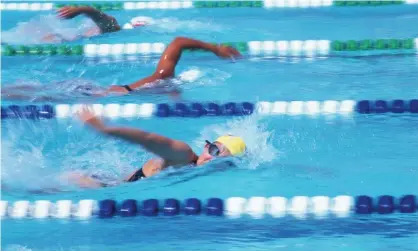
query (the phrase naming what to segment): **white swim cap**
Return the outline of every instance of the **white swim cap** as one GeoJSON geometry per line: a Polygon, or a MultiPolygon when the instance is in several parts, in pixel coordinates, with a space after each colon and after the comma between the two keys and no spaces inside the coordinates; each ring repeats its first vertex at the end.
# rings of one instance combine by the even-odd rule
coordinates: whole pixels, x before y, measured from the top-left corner
{"type": "Polygon", "coordinates": [[[126,23],[123,27],[123,29],[131,29],[144,26],[150,25],[154,23],[154,21],[151,17],[141,16],[137,16],[139,17],[132,18],[129,23],[126,23]]]}

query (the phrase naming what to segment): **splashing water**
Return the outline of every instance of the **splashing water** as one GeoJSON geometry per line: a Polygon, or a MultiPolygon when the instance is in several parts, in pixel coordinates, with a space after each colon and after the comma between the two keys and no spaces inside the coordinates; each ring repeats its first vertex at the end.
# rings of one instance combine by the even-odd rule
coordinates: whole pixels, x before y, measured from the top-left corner
{"type": "Polygon", "coordinates": [[[6,251],[32,251],[32,249],[31,249],[26,246],[15,244],[11,244],[13,245],[9,245],[6,247],[6,251]]]}
{"type": "Polygon", "coordinates": [[[209,139],[214,140],[220,136],[229,134],[239,136],[246,142],[247,148],[247,153],[245,157],[239,160],[250,169],[255,169],[262,164],[273,161],[277,158],[279,151],[273,146],[272,141],[274,138],[274,131],[268,131],[266,125],[261,123],[261,118],[256,115],[230,120],[223,124],[214,125],[204,128],[199,138],[195,141],[195,145],[201,146],[203,141],[209,139]]]}
{"type": "Polygon", "coordinates": [[[54,126],[49,123],[27,123],[23,122],[3,124],[3,128],[7,135],[2,137],[1,170],[2,188],[7,192],[48,191],[76,188],[65,179],[67,173],[74,172],[90,175],[97,175],[103,178],[102,182],[119,180],[136,168],[145,160],[148,154],[135,148],[135,157],[132,158],[132,147],[85,130],[80,130],[79,125],[71,121],[67,126],[61,124],[54,126]]]}
{"type": "Polygon", "coordinates": [[[153,19],[149,26],[145,26],[145,30],[146,29],[155,33],[161,33],[174,32],[179,30],[190,31],[202,31],[200,30],[215,32],[219,32],[225,30],[223,26],[215,24],[211,22],[206,22],[191,20],[180,20],[176,18],[167,17],[169,18],[153,19]]]}
{"type": "MultiPolygon", "coordinates": [[[[67,41],[72,41],[84,37],[85,34],[95,35],[99,34],[98,28],[92,20],[88,18],[78,18],[70,20],[62,20],[51,14],[52,15],[43,15],[33,18],[26,22],[21,22],[15,27],[7,31],[2,31],[2,43],[11,44],[34,44],[61,43],[67,41]]],[[[173,33],[179,30],[187,32],[205,31],[206,32],[216,32],[225,31],[226,27],[209,22],[190,20],[180,20],[176,18],[166,18],[156,19],[150,18],[149,25],[140,28],[142,32],[147,32],[161,34],[173,33]]]]}
{"type": "Polygon", "coordinates": [[[184,71],[179,74],[177,79],[175,83],[181,85],[192,84],[192,86],[213,86],[217,85],[224,84],[227,79],[231,77],[231,74],[220,70],[211,68],[194,67],[190,67],[184,71]]]}
{"type": "MultiPolygon", "coordinates": [[[[28,131],[36,130],[34,125],[23,123],[15,123],[8,125],[2,129],[7,132],[8,139],[2,138],[2,142],[1,163],[2,167],[1,171],[2,185],[2,189],[7,190],[13,190],[25,187],[30,189],[40,186],[45,179],[50,179],[51,173],[46,172],[47,161],[44,156],[43,151],[45,144],[45,140],[33,140],[22,136],[24,130],[28,131]],[[33,128],[28,129],[28,126],[33,128]]],[[[46,137],[52,132],[49,130],[44,130],[42,134],[46,137]]]]}
{"type": "Polygon", "coordinates": [[[93,21],[86,18],[75,20],[60,20],[54,15],[43,15],[31,19],[27,22],[21,22],[15,27],[7,31],[2,31],[2,43],[13,44],[34,44],[57,43],[61,43],[62,39],[54,40],[45,39],[50,35],[55,34],[66,40],[71,40],[83,34],[88,30],[96,27],[93,21]]]}

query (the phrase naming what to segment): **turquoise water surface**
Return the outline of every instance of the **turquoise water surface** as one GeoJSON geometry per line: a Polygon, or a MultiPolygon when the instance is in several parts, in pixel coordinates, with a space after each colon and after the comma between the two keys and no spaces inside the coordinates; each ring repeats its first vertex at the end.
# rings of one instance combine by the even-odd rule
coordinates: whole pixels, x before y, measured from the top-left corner
{"type": "MultiPolygon", "coordinates": [[[[244,137],[250,154],[234,168],[213,172],[214,167],[210,165],[199,169],[169,170],[154,178],[121,186],[85,191],[61,183],[59,178],[62,173],[76,170],[119,178],[132,171],[152,156],[137,146],[107,138],[83,126],[77,119],[44,121],[2,120],[2,200],[48,200],[113,199],[120,201],[127,199],[170,198],[184,199],[194,197],[204,200],[210,197],[293,196],[379,195],[386,194],[397,196],[417,193],[418,137],[417,117],[409,115],[353,115],[348,117],[266,116],[253,115],[245,118],[215,117],[194,119],[184,118],[118,119],[108,123],[141,128],[188,142],[197,153],[202,150],[205,138],[211,140],[227,132],[244,137]],[[52,194],[33,193],[50,187],[59,188],[66,191],[52,194]]],[[[197,217],[116,218],[106,220],[92,219],[88,221],[32,220],[2,219],[2,249],[8,250],[195,250],[418,250],[418,216],[396,214],[389,216],[368,216],[345,219],[307,220],[265,218],[257,220],[245,217],[237,220],[201,216],[197,217]]],[[[184,55],[177,69],[177,75],[194,75],[193,79],[182,78],[177,83],[182,91],[181,101],[272,101],[313,100],[410,99],[417,98],[418,61],[416,55],[363,57],[352,56],[315,59],[297,58],[245,58],[235,62],[225,61],[207,53],[184,55]]],[[[73,43],[167,42],[180,35],[216,42],[294,39],[344,39],[405,38],[416,37],[417,7],[405,6],[386,6],[370,8],[339,8],[284,10],[244,9],[203,9],[199,10],[111,12],[122,24],[134,16],[150,16],[156,19],[156,26],[140,30],[124,31],[73,43]]],[[[55,85],[59,81],[81,81],[103,86],[113,84],[128,84],[151,73],[158,61],[158,57],[140,58],[136,61],[112,62],[89,61],[78,57],[2,57],[2,85],[6,87],[19,84],[55,85]]],[[[28,43],[22,36],[24,22],[40,25],[45,30],[77,27],[81,24],[88,25],[88,21],[79,19],[58,25],[52,13],[20,12],[3,12],[1,30],[16,39],[10,43],[28,43]]],[[[69,97],[64,103],[114,103],[173,102],[170,97],[147,94],[94,100],[69,97]]],[[[2,100],[4,104],[27,104],[27,102],[2,100]]]]}

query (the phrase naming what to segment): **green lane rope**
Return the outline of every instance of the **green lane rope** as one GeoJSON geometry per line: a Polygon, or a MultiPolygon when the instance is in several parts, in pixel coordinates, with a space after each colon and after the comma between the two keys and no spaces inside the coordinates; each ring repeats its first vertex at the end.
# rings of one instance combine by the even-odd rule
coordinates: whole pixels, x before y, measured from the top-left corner
{"type": "Polygon", "coordinates": [[[93,7],[100,10],[104,11],[117,10],[122,10],[124,9],[123,2],[115,3],[79,3],[79,4],[69,2],[71,3],[64,4],[66,3],[61,3],[55,4],[55,8],[61,8],[65,6],[71,6],[75,7],[86,6],[93,7]]]}
{"type": "Polygon", "coordinates": [[[56,55],[84,55],[84,50],[82,45],[63,45],[55,46],[57,45],[38,46],[40,45],[32,46],[11,46],[7,45],[2,47],[2,56],[17,56],[40,55],[46,55],[44,56],[51,55],[49,56],[56,55]]]}
{"type": "MultiPolygon", "coordinates": [[[[28,56],[32,55],[47,56],[59,55],[64,56],[78,56],[82,55],[95,56],[101,56],[100,52],[95,50],[101,46],[107,46],[106,49],[108,51],[115,46],[119,46],[120,50],[116,50],[120,55],[124,54],[125,49],[130,48],[131,44],[110,45],[46,45],[22,46],[2,45],[1,50],[1,54],[4,56],[28,56]],[[88,46],[93,46],[95,49],[89,49],[88,46]]],[[[342,52],[346,51],[350,52],[359,51],[364,51],[399,50],[412,50],[417,49],[413,38],[407,39],[378,39],[352,40],[344,41],[340,40],[330,41],[329,52],[342,52]]],[[[229,42],[220,44],[234,47],[242,53],[247,53],[249,50],[249,44],[253,42],[229,42]]],[[[163,51],[153,51],[152,46],[156,44],[145,43],[141,44],[134,44],[134,49],[138,46],[142,46],[140,52],[136,52],[132,54],[145,54],[160,53],[163,51]]],[[[258,41],[260,42],[258,50],[263,51],[273,50],[274,51],[279,51],[279,48],[274,46],[274,41],[268,41],[268,45],[264,45],[264,41],[258,41]]],[[[318,43],[314,43],[314,50],[318,49],[318,43]]],[[[294,41],[286,41],[291,45],[294,41]]],[[[284,50],[291,51],[290,47],[284,50]]],[[[302,43],[305,41],[297,41],[302,43]]]]}
{"type": "Polygon", "coordinates": [[[379,50],[410,49],[414,49],[415,45],[414,44],[414,39],[380,39],[376,40],[366,39],[368,40],[354,41],[356,40],[342,41],[337,40],[332,42],[331,46],[331,50],[336,51],[350,51],[373,50],[379,50]]]}
{"type": "Polygon", "coordinates": [[[363,6],[381,6],[388,5],[411,4],[418,4],[418,2],[402,0],[336,0],[300,1],[268,0],[236,1],[182,1],[184,0],[172,1],[166,0],[164,1],[131,1],[109,2],[92,2],[88,3],[82,2],[59,2],[55,3],[35,2],[3,2],[0,4],[1,10],[6,11],[18,10],[23,11],[48,11],[53,9],[60,8],[67,5],[72,6],[90,6],[103,11],[150,9],[171,9],[194,8],[238,8],[242,7],[247,8],[277,8],[290,7],[294,8],[305,7],[319,7],[336,6],[340,7],[363,6]]]}
{"type": "Polygon", "coordinates": [[[192,5],[196,8],[224,8],[249,7],[254,7],[259,8],[264,6],[262,1],[194,1],[192,5]]]}
{"type": "Polygon", "coordinates": [[[373,6],[390,5],[403,4],[406,2],[403,0],[392,0],[394,1],[385,0],[381,1],[377,0],[373,0],[367,1],[362,0],[358,1],[334,1],[333,4],[335,6],[373,6]]]}

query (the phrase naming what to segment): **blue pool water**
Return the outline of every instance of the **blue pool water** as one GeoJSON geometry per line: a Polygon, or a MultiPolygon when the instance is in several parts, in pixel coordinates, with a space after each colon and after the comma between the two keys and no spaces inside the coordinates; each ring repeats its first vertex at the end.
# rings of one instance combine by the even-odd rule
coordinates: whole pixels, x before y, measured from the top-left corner
{"type": "MultiPolygon", "coordinates": [[[[293,196],[379,195],[386,194],[397,196],[417,193],[418,140],[417,117],[409,115],[374,115],[344,117],[268,116],[253,115],[245,118],[216,117],[193,119],[166,118],[162,119],[119,119],[108,123],[137,127],[188,142],[196,152],[201,152],[204,141],[229,132],[242,136],[248,144],[250,154],[237,168],[211,173],[211,166],[188,172],[170,170],[150,180],[95,190],[80,190],[61,183],[59,177],[62,173],[75,170],[101,174],[116,178],[122,177],[139,166],[151,155],[136,146],[104,137],[84,127],[76,119],[39,121],[15,120],[2,121],[1,182],[8,188],[2,190],[2,200],[50,200],[113,199],[120,201],[125,199],[172,198],[184,199],[194,197],[204,200],[210,197],[293,196]],[[63,193],[41,194],[32,192],[52,187],[63,189],[63,193]]],[[[78,221],[2,219],[2,249],[10,250],[163,250],[418,250],[418,216],[397,214],[389,216],[368,216],[345,219],[305,220],[267,218],[256,220],[248,217],[232,220],[208,217],[161,217],[78,221]]],[[[221,60],[209,54],[188,54],[183,57],[177,69],[178,75],[197,75],[192,81],[180,80],[183,101],[266,101],[372,99],[417,99],[418,60],[416,56],[334,57],[315,59],[272,59],[247,57],[234,63],[221,60]]],[[[232,41],[307,39],[360,39],[416,37],[417,7],[405,6],[387,6],[371,8],[338,8],[286,10],[218,9],[163,11],[111,12],[122,23],[137,15],[154,17],[160,24],[152,29],[124,31],[75,43],[91,43],[168,42],[178,35],[219,42],[232,41]]],[[[128,84],[152,72],[158,60],[153,57],[117,63],[94,62],[75,57],[2,57],[2,86],[7,87],[22,83],[49,85],[65,80],[87,82],[103,86],[111,84],[128,84]]],[[[48,24],[55,30],[52,14],[31,12],[4,12],[2,16],[2,30],[25,42],[19,27],[24,22],[37,22],[44,28],[48,24]]],[[[72,97],[65,103],[114,103],[173,102],[168,96],[135,95],[95,100],[78,100],[72,97]]],[[[86,21],[78,19],[65,24],[70,28],[86,21]]],[[[4,104],[28,104],[24,102],[2,100],[4,104]]]]}

